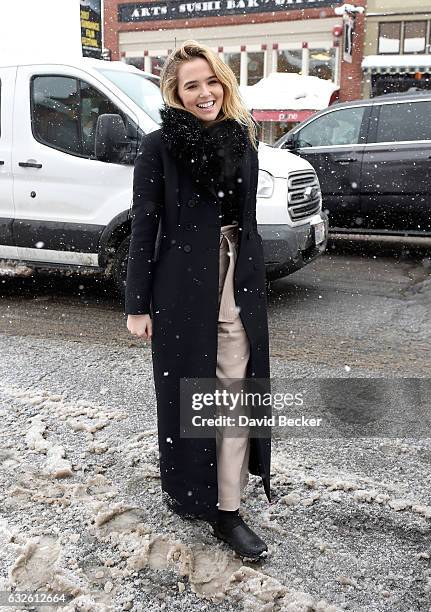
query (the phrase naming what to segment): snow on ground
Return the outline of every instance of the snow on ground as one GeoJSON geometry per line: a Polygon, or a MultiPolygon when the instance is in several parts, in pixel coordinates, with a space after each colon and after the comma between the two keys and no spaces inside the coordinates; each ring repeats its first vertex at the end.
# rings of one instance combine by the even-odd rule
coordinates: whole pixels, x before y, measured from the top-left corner
{"type": "MultiPolygon", "coordinates": [[[[112,347],[61,340],[2,336],[0,342],[3,370],[0,392],[0,475],[3,494],[0,504],[0,590],[49,590],[66,592],[72,601],[58,610],[221,610],[333,612],[337,610],[419,612],[431,609],[431,494],[429,483],[431,441],[380,438],[337,440],[295,439],[275,441],[272,466],[273,504],[268,504],[257,477],[251,476],[241,509],[245,518],[267,541],[271,552],[261,564],[244,564],[223,544],[215,540],[207,523],[181,519],[161,505],[154,390],[152,386],[150,354],[147,346],[112,347]]],[[[274,360],[273,369],[278,375],[294,375],[302,364],[274,360]]]]}

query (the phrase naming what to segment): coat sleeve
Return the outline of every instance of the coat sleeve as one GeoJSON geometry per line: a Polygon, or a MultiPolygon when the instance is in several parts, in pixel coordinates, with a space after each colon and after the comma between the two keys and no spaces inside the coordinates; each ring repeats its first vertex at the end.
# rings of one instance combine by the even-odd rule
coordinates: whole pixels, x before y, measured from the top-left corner
{"type": "Polygon", "coordinates": [[[127,273],[125,293],[125,314],[150,314],[150,309],[153,269],[154,263],[153,258],[161,211],[164,204],[164,183],[163,162],[150,132],[143,139],[135,163],[133,181],[133,194],[131,236],[127,268],[127,273]]]}

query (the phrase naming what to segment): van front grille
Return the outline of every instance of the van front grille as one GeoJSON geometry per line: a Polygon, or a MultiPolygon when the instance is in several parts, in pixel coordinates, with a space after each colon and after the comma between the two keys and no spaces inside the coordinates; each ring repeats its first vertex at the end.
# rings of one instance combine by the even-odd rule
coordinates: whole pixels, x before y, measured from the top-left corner
{"type": "Polygon", "coordinates": [[[302,220],[319,212],[321,205],[321,192],[319,182],[316,174],[313,169],[305,171],[297,171],[289,173],[288,182],[288,210],[292,220],[297,221],[302,220]]]}

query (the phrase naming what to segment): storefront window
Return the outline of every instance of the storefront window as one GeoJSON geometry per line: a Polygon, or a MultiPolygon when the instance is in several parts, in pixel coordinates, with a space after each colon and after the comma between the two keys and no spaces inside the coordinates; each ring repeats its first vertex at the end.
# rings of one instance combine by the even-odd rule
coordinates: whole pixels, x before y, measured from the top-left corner
{"type": "Polygon", "coordinates": [[[379,23],[379,33],[378,54],[396,54],[400,53],[401,24],[400,22],[379,23]]]}
{"type": "Polygon", "coordinates": [[[295,73],[302,74],[302,52],[301,48],[296,50],[278,50],[277,63],[277,72],[295,73]]]}
{"type": "Polygon", "coordinates": [[[264,52],[247,52],[248,70],[248,81],[247,85],[253,85],[263,78],[264,74],[264,52]]]}
{"type": "Polygon", "coordinates": [[[155,57],[151,57],[151,73],[160,76],[160,73],[167,56],[153,56],[155,57]]]}
{"type": "Polygon", "coordinates": [[[239,84],[240,78],[240,53],[236,52],[231,53],[228,52],[224,54],[224,60],[226,64],[228,64],[234,73],[237,79],[237,80],[239,84]]]}
{"type": "Polygon", "coordinates": [[[316,76],[323,79],[330,80],[334,80],[335,68],[335,50],[332,46],[331,48],[326,48],[310,49],[310,55],[309,76],[316,76]]]}
{"type": "Polygon", "coordinates": [[[291,130],[298,123],[290,122],[261,121],[259,124],[259,130],[258,139],[266,144],[272,145],[278,140],[287,132],[291,130]]]}
{"type": "Polygon", "coordinates": [[[427,23],[424,21],[414,21],[410,22],[405,22],[404,27],[404,53],[425,53],[426,37],[426,31],[427,23]]]}

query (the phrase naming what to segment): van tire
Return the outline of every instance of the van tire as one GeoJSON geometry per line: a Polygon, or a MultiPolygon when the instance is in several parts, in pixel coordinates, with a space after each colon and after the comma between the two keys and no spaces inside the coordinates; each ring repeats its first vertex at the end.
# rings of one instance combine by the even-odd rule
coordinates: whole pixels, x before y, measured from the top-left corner
{"type": "Polygon", "coordinates": [[[112,264],[111,274],[120,297],[124,300],[125,296],[125,291],[127,271],[127,267],[130,241],[130,236],[127,236],[120,244],[113,259],[112,264]]]}

